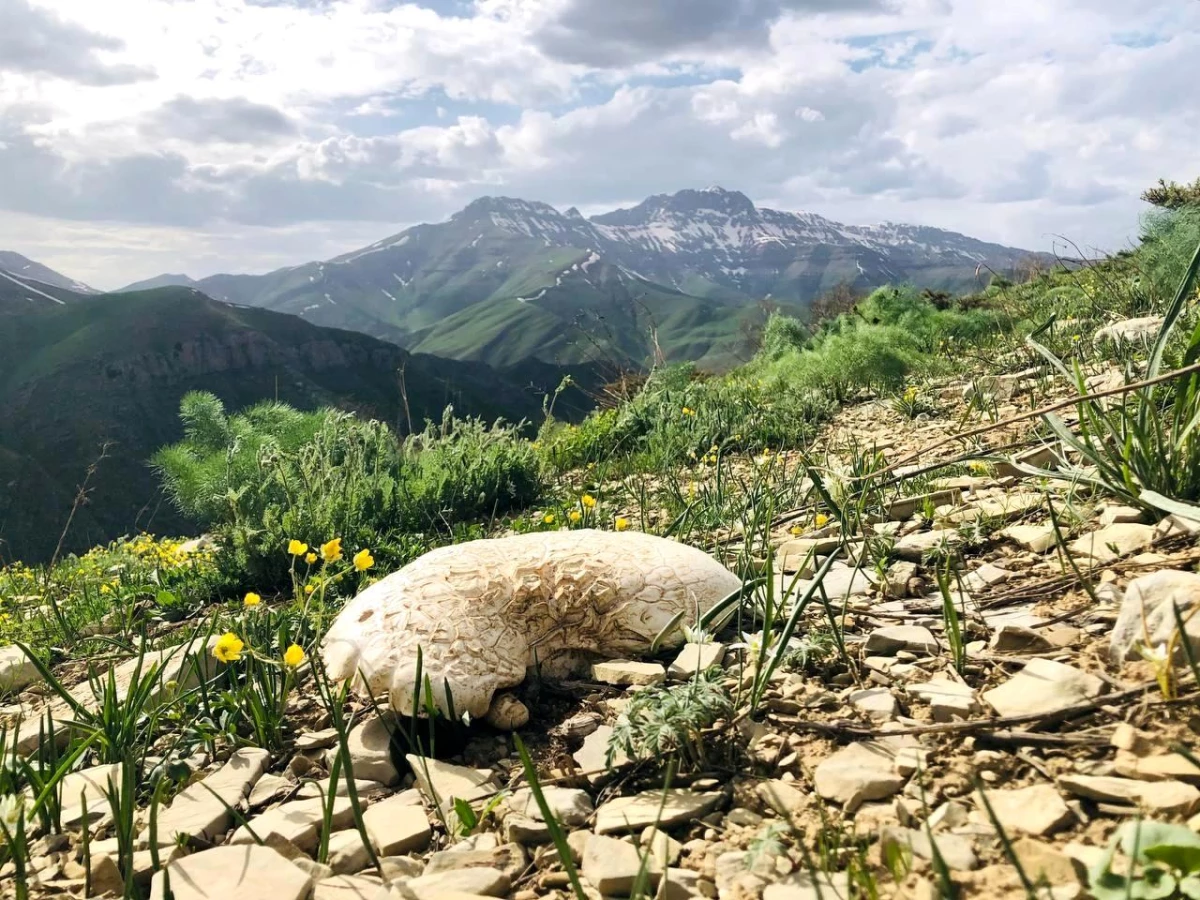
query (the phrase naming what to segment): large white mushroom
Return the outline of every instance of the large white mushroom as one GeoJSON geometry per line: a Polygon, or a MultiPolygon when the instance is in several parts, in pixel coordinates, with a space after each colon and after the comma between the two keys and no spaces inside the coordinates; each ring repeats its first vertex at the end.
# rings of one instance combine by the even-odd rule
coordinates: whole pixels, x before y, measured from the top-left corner
{"type": "MultiPolygon", "coordinates": [[[[678,614],[686,625],[740,587],[741,580],[704,552],[674,541],[640,533],[576,530],[539,533],[473,541],[433,550],[369,587],[347,604],[328,631],[321,650],[328,675],[337,681],[353,677],[355,686],[377,696],[387,691],[394,710],[412,716],[415,704],[418,651],[436,704],[444,715],[450,712],[446,686],[456,715],[487,716],[496,691],[522,683],[529,667],[537,666],[546,677],[563,677],[587,659],[632,654],[645,649],[678,614]]],[[[682,636],[678,627],[662,640],[665,647],[679,645],[682,636]]]]}

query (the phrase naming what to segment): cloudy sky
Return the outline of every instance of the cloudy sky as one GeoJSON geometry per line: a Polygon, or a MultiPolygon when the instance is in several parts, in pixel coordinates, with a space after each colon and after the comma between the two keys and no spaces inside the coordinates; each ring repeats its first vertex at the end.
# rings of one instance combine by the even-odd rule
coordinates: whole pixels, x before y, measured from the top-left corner
{"type": "Polygon", "coordinates": [[[1059,235],[1091,248],[1119,249],[1137,232],[1140,191],[1161,176],[1190,180],[1200,174],[1200,2],[1194,0],[636,0],[0,0],[0,249],[15,250],[104,289],[162,272],[262,271],[350,250],[418,222],[442,219],[478,195],[503,194],[595,211],[635,203],[650,194],[715,184],[745,192],[760,205],[809,210],[857,224],[888,219],[941,226],[1018,246],[1049,251],[1059,235]]]}

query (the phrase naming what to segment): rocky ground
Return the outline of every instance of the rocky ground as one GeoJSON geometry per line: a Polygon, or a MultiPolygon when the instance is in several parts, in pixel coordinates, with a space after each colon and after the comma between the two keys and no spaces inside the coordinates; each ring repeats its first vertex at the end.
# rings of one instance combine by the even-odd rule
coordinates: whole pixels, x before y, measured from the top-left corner
{"type": "MultiPolygon", "coordinates": [[[[752,707],[762,637],[728,628],[709,641],[640,660],[600,662],[587,680],[525,689],[533,720],[521,733],[537,761],[544,800],[564,832],[583,895],[626,897],[639,886],[655,897],[787,900],[822,897],[1089,896],[1089,875],[1118,825],[1141,817],[1200,829],[1200,767],[1172,749],[1196,743],[1196,685],[1173,640],[1175,602],[1185,618],[1200,600],[1196,524],[1175,518],[1152,521],[1140,512],[1000,463],[929,475],[918,495],[900,493],[845,541],[807,508],[776,516],[773,533],[776,594],[799,598],[825,553],[847,549],[822,580],[827,602],[811,602],[796,635],[810,658],[776,669],[752,707]],[[664,790],[663,757],[607,759],[610,742],[636,693],[692,680],[712,665],[734,705],[697,734],[703,758],[683,760],[664,790]],[[948,556],[960,562],[947,587],[955,614],[950,615],[936,576],[948,556]],[[1060,545],[1046,510],[1054,502],[1066,546],[1060,545]]],[[[294,717],[308,726],[282,755],[252,748],[193,756],[191,784],[151,821],[141,811],[131,880],[151,897],[173,897],[296,900],[573,896],[571,873],[552,842],[552,827],[529,787],[512,735],[475,725],[433,758],[405,754],[370,707],[357,707],[349,744],[363,827],[359,829],[344,778],[325,802],[339,737],[307,684],[291,700],[294,717]]],[[[988,385],[993,402],[985,412],[965,399],[980,385],[944,384],[934,412],[908,418],[879,400],[847,407],[821,437],[833,457],[873,445],[901,475],[994,446],[1037,466],[1053,466],[1054,452],[1038,442],[1022,448],[1036,420],[993,426],[1057,398],[1035,372],[988,385]],[[977,438],[945,443],[947,435],[993,425],[977,438]]],[[[77,771],[62,784],[64,833],[34,837],[27,879],[32,895],[125,893],[113,816],[106,813],[105,787],[120,765],[77,771]]],[[[26,662],[2,649],[0,683],[33,682],[4,713],[30,723],[46,700],[26,662]]],[[[163,653],[164,684],[189,676],[184,650],[163,653]]],[[[11,862],[0,874],[0,890],[11,897],[16,873],[11,862]]],[[[1112,373],[1099,372],[1091,386],[1112,385],[1112,373]]],[[[28,728],[21,750],[37,746],[28,728]]]]}

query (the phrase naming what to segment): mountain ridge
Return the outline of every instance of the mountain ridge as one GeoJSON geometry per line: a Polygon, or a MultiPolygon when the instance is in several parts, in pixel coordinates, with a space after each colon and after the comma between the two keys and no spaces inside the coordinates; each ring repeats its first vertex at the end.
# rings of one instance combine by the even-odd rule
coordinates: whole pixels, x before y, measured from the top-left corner
{"type": "Polygon", "coordinates": [[[940,229],[896,223],[862,226],[843,225],[814,213],[781,211],[757,206],[744,193],[715,188],[652,195],[636,205],[586,217],[572,206],[565,213],[544,202],[504,196],[479,197],[440,223],[419,223],[368,245],[331,258],[282,268],[262,275],[156,276],[154,284],[175,280],[226,301],[291,313],[319,324],[356,330],[423,352],[507,366],[530,358],[556,365],[609,361],[637,369],[660,356],[719,370],[735,363],[747,353],[745,335],[760,327],[771,305],[797,315],[815,298],[844,282],[864,291],[889,282],[910,281],[920,287],[960,291],[975,286],[979,270],[1010,271],[1033,254],[940,229]]]}

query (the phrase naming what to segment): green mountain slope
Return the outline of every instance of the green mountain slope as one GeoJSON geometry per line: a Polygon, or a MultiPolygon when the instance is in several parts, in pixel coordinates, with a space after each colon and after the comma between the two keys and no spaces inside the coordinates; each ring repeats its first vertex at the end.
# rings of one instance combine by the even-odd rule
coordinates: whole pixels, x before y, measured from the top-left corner
{"type": "Polygon", "coordinates": [[[157,449],[182,437],[177,414],[180,397],[190,390],[210,390],[234,410],[271,397],[305,409],[331,404],[390,422],[401,431],[439,417],[448,403],[460,413],[515,420],[539,415],[544,392],[553,389],[562,373],[537,366],[502,373],[480,364],[419,355],[359,333],[318,327],[293,316],[218,302],[186,287],[92,297],[82,302],[9,311],[0,322],[0,557],[35,559],[48,557],[69,514],[72,500],[90,465],[108,448],[90,483],[87,504],[75,516],[67,547],[83,548],[141,526],[169,532],[186,526],[162,500],[146,460],[157,449]]]}
{"type": "Polygon", "coordinates": [[[543,203],[500,197],[480,198],[442,223],[419,225],[351,253],[258,276],[218,275],[193,282],[185,276],[162,276],[154,281],[194,284],[216,298],[295,314],[320,325],[353,329],[424,351],[507,366],[529,358],[556,365],[603,359],[624,366],[645,367],[660,355],[670,361],[699,361],[704,368],[721,369],[740,361],[741,335],[765,300],[796,310],[842,282],[864,290],[895,281],[951,291],[976,287],[980,268],[1008,272],[1031,254],[938,229],[907,225],[847,226],[814,215],[759,208],[741,193],[714,189],[653,196],[635,207],[586,218],[573,209],[563,212],[543,203]]]}

